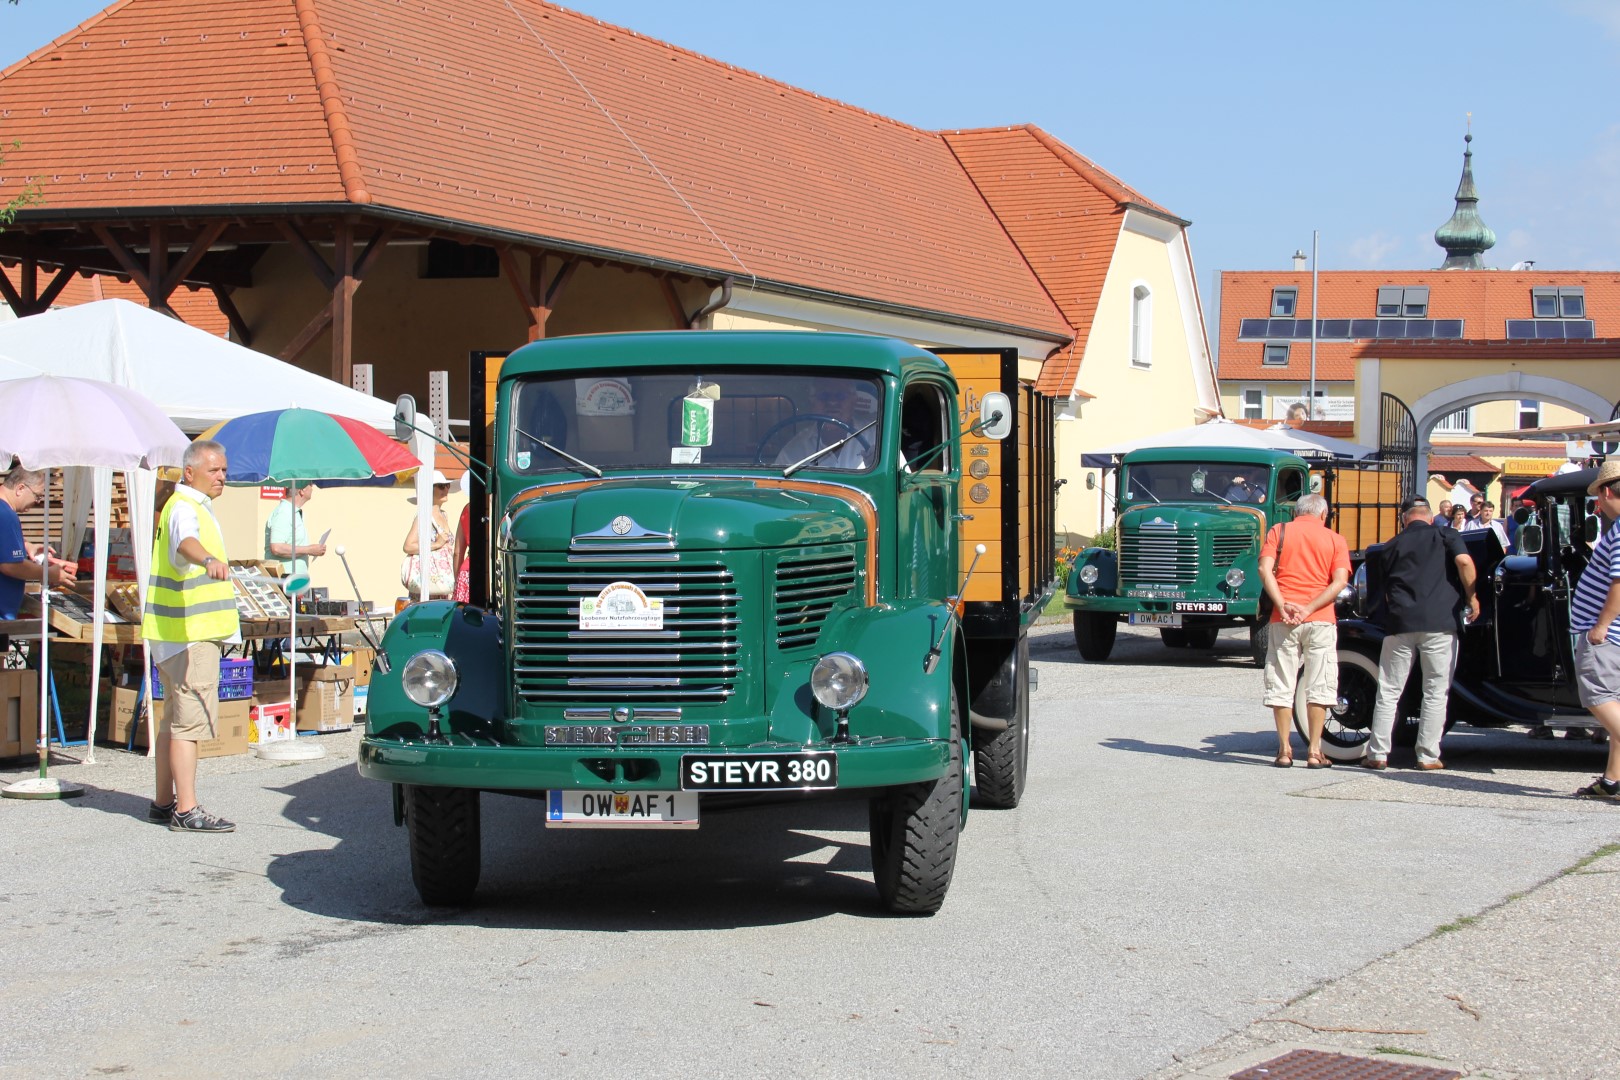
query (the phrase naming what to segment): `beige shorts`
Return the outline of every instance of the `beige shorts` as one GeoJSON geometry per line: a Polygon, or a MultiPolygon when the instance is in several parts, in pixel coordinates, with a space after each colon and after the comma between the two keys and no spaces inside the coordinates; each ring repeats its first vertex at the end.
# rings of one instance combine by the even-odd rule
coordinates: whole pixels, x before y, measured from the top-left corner
{"type": "Polygon", "coordinates": [[[1335,623],[1314,621],[1292,626],[1277,621],[1269,625],[1263,701],[1267,707],[1294,707],[1297,681],[1303,677],[1307,704],[1330,706],[1336,703],[1338,695],[1338,670],[1335,623]]]}
{"type": "Polygon", "coordinates": [[[221,647],[216,641],[190,643],[184,652],[174,655],[159,665],[164,695],[160,732],[166,729],[171,738],[186,741],[204,741],[217,737],[219,671],[221,662],[221,647]]]}

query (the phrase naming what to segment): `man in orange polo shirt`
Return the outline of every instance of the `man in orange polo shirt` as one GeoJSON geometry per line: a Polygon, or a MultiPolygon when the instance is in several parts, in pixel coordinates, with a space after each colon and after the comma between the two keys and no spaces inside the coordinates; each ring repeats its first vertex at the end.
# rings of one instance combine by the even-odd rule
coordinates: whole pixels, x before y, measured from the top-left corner
{"type": "Polygon", "coordinates": [[[1335,599],[1348,582],[1351,567],[1345,539],[1326,527],[1328,506],[1324,497],[1313,492],[1297,500],[1292,522],[1276,524],[1267,533],[1259,560],[1259,574],[1273,609],[1268,630],[1264,704],[1272,709],[1278,736],[1277,768],[1293,765],[1290,744],[1297,680],[1304,677],[1309,728],[1308,763],[1309,768],[1330,768],[1331,762],[1320,749],[1327,708],[1336,702],[1338,678],[1335,599]]]}

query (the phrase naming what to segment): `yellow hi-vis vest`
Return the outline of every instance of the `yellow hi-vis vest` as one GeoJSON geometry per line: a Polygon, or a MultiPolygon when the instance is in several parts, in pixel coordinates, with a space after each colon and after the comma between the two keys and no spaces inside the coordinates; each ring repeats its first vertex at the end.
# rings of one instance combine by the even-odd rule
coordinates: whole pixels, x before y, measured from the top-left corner
{"type": "Polygon", "coordinates": [[[176,491],[166,504],[159,523],[150,578],[145,598],[142,633],[148,641],[183,642],[218,640],[230,637],[239,630],[239,618],[232,581],[218,581],[208,576],[203,565],[191,564],[183,571],[171,560],[169,540],[173,511],[180,501],[189,502],[196,511],[201,545],[211,553],[225,551],[224,541],[214,518],[199,502],[176,491]]]}

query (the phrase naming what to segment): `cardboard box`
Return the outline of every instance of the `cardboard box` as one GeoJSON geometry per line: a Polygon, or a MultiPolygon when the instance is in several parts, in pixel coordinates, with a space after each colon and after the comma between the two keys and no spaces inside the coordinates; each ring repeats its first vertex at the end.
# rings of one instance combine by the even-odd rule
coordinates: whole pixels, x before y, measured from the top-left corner
{"type": "MultiPolygon", "coordinates": [[[[353,665],[298,668],[299,694],[296,703],[297,730],[301,731],[324,732],[348,730],[352,726],[354,710],[353,698],[356,670],[353,665]]],[[[287,703],[289,699],[289,685],[286,679],[258,681],[255,685],[254,703],[264,705],[287,703]]]]}
{"type": "Polygon", "coordinates": [[[354,682],[357,687],[368,686],[375,659],[375,650],[368,646],[356,646],[348,649],[348,655],[345,665],[352,665],[354,669],[354,682]]]}
{"type": "MultiPolygon", "coordinates": [[[[98,731],[99,739],[122,748],[145,748],[148,744],[148,727],[143,710],[137,723],[136,711],[138,692],[132,689],[102,686],[102,698],[108,703],[103,709],[98,731]],[[131,729],[135,737],[131,743],[131,729]]],[[[199,759],[244,754],[248,750],[251,721],[249,701],[220,701],[215,738],[197,741],[199,759]]],[[[162,708],[162,703],[154,703],[157,708],[162,708]]]]}
{"type": "Polygon", "coordinates": [[[250,743],[261,743],[296,738],[296,732],[290,726],[290,705],[286,703],[252,705],[250,710],[252,723],[249,735],[250,743]]]}
{"type": "Polygon", "coordinates": [[[38,671],[24,669],[0,671],[0,758],[37,758],[38,725],[39,721],[38,671]]]}

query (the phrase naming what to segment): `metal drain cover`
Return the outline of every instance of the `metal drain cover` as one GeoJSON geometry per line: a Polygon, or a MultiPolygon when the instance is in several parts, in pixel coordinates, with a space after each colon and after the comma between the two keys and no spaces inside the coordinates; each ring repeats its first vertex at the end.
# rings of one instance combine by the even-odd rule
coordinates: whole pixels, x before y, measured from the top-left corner
{"type": "Polygon", "coordinates": [[[1300,1049],[1232,1074],[1230,1080],[1460,1080],[1462,1073],[1455,1070],[1405,1064],[1312,1050],[1300,1049]]]}

